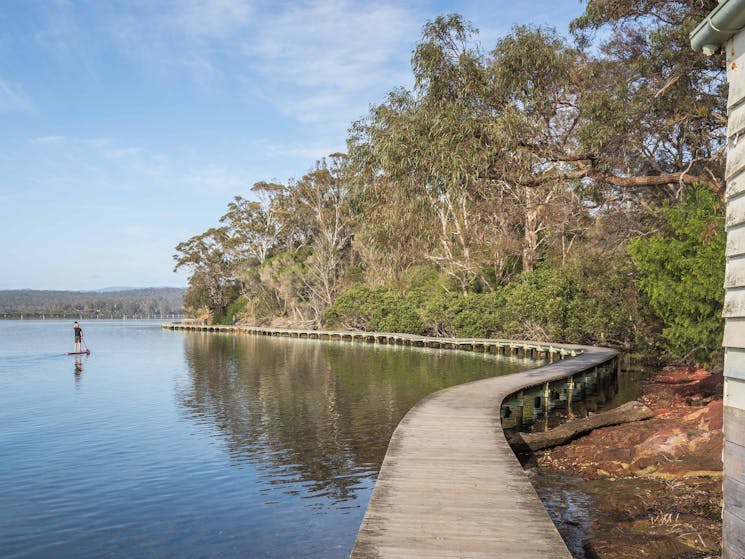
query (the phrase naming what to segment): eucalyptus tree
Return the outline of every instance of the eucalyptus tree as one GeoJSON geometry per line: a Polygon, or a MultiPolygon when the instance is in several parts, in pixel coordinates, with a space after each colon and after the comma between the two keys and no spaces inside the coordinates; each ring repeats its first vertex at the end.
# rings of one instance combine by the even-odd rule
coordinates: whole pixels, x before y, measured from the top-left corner
{"type": "Polygon", "coordinates": [[[690,49],[688,32],[717,5],[716,0],[651,0],[643,2],[628,0],[589,0],[584,15],[572,22],[571,29],[581,46],[588,47],[593,34],[600,29],[604,32],[597,54],[588,64],[596,83],[582,105],[584,122],[577,132],[580,141],[575,150],[556,155],[573,168],[566,176],[582,177],[620,189],[651,187],[644,192],[680,198],[680,192],[690,185],[700,183],[717,193],[722,193],[726,118],[726,86],[722,56],[707,57],[690,49]]]}
{"type": "Polygon", "coordinates": [[[237,194],[229,204],[227,212],[220,218],[220,222],[226,224],[225,230],[226,236],[225,247],[230,259],[231,265],[236,276],[240,277],[265,262],[272,252],[282,247],[282,240],[288,225],[282,210],[280,200],[286,190],[285,186],[276,183],[258,182],[250,188],[258,200],[248,200],[237,194]]]}
{"type": "Polygon", "coordinates": [[[402,223],[420,230],[413,235],[425,257],[455,279],[464,295],[476,283],[486,287],[508,280],[515,269],[530,270],[552,243],[566,247],[571,243],[553,239],[573,234],[565,222],[568,215],[582,215],[582,200],[575,193],[575,184],[556,173],[565,166],[548,155],[576,144],[574,131],[581,116],[576,104],[587,84],[580,78],[582,58],[552,31],[518,27],[487,56],[472,44],[475,30],[458,15],[439,17],[425,26],[422,38],[413,55],[414,91],[394,90],[385,103],[372,109],[368,117],[354,125],[350,139],[350,156],[364,182],[363,193],[375,202],[400,197],[409,211],[417,210],[418,220],[402,223]]]}
{"type": "Polygon", "coordinates": [[[502,146],[501,156],[487,171],[487,184],[491,189],[505,192],[512,197],[522,219],[522,270],[531,271],[537,260],[551,247],[560,246],[563,254],[571,244],[579,223],[585,216],[582,197],[578,195],[578,183],[562,177],[567,165],[555,156],[559,153],[572,153],[577,143],[576,130],[582,119],[581,104],[590,85],[584,74],[584,58],[552,29],[518,26],[497,43],[488,62],[491,103],[500,109],[494,119],[495,134],[502,146]]]}
{"type": "Polygon", "coordinates": [[[387,177],[379,176],[366,180],[366,187],[362,194],[354,195],[352,204],[355,217],[354,250],[365,270],[365,278],[367,283],[374,286],[403,284],[410,269],[423,261],[422,255],[431,250],[432,242],[428,229],[423,226],[431,209],[426,199],[420,196],[409,196],[387,177]]]}
{"type": "Polygon", "coordinates": [[[298,228],[304,232],[304,240],[309,252],[303,263],[304,271],[303,277],[315,325],[320,325],[323,310],[333,302],[338,290],[338,284],[344,272],[352,240],[352,217],[349,204],[349,189],[346,177],[346,155],[336,153],[318,162],[313,170],[291,185],[289,203],[298,228]]]}
{"type": "Polygon", "coordinates": [[[353,123],[348,141],[353,191],[353,207],[357,216],[355,236],[355,250],[360,256],[366,269],[367,281],[372,284],[400,282],[410,266],[423,263],[435,244],[432,224],[435,216],[433,205],[422,183],[408,175],[404,160],[414,148],[418,131],[412,129],[405,139],[400,131],[417,126],[415,114],[416,104],[413,94],[403,89],[397,89],[388,94],[386,102],[371,108],[368,118],[353,123]]]}
{"type": "Polygon", "coordinates": [[[395,225],[390,218],[407,212],[412,217],[401,223],[410,229],[401,235],[406,239],[407,253],[414,254],[418,250],[424,259],[435,264],[455,280],[461,291],[466,295],[475,281],[490,282],[483,272],[490,250],[490,246],[478,242],[487,226],[482,220],[483,214],[476,210],[481,196],[476,186],[490,162],[496,155],[488,133],[490,108],[482,102],[485,88],[483,57],[469,42],[476,31],[458,15],[439,17],[425,26],[422,40],[415,50],[412,61],[415,84],[414,91],[397,90],[390,93],[386,102],[371,109],[369,116],[353,125],[349,143],[352,162],[363,181],[363,198],[374,203],[396,200],[399,211],[382,221],[383,233],[370,236],[378,240],[391,238],[390,231],[395,225]]]}
{"type": "Polygon", "coordinates": [[[221,314],[234,295],[230,292],[235,285],[235,281],[228,253],[228,238],[227,227],[211,228],[211,229],[178,244],[175,248],[177,252],[173,257],[176,262],[174,271],[184,268],[190,271],[189,288],[185,297],[187,301],[204,301],[211,312],[215,314],[221,314]]]}

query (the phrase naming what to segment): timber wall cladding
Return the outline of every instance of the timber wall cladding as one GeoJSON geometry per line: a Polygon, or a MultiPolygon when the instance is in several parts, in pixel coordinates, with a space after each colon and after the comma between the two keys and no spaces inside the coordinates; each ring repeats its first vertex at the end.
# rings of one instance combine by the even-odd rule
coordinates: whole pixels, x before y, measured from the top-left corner
{"type": "MultiPolygon", "coordinates": [[[[723,535],[724,542],[723,551],[723,559],[745,559],[745,410],[729,405],[724,405],[724,428],[725,434],[724,457],[724,482],[723,535]]],[[[729,379],[726,391],[725,402],[739,399],[733,398],[732,389],[745,384],[742,380],[729,379]]],[[[745,391],[736,390],[737,395],[741,397],[745,391]]]]}
{"type": "MultiPolygon", "coordinates": [[[[726,192],[727,206],[726,228],[727,232],[727,263],[725,281],[726,292],[725,296],[724,315],[726,319],[734,319],[745,316],[745,33],[739,33],[727,42],[727,69],[729,86],[728,109],[728,151],[726,169],[727,188],[726,192]]],[[[745,348],[745,337],[736,343],[733,335],[725,335],[725,340],[729,340],[732,345],[725,341],[725,346],[745,348]]]]}
{"type": "Polygon", "coordinates": [[[728,559],[741,556],[736,554],[745,549],[745,533],[743,529],[743,518],[745,518],[745,445],[745,412],[736,408],[725,406],[725,437],[735,441],[726,441],[724,449],[724,505],[723,522],[725,546],[724,557],[728,559]]]}
{"type": "Polygon", "coordinates": [[[745,32],[740,32],[727,42],[726,48],[729,89],[728,106],[728,150],[725,176],[727,183],[726,195],[727,207],[726,229],[727,233],[724,316],[725,320],[725,331],[723,343],[725,348],[724,455],[723,559],[745,559],[745,32]]]}

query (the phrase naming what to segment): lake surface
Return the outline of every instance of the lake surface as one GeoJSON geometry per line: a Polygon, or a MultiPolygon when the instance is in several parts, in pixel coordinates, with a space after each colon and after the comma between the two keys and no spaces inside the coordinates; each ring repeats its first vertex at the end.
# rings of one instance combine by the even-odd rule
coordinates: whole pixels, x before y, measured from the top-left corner
{"type": "Polygon", "coordinates": [[[401,418],[423,396],[447,386],[527,368],[531,361],[448,351],[373,346],[362,344],[165,331],[154,321],[81,321],[91,356],[66,356],[72,349],[72,321],[0,321],[0,558],[229,558],[346,557],[350,553],[391,435],[401,418]]]}

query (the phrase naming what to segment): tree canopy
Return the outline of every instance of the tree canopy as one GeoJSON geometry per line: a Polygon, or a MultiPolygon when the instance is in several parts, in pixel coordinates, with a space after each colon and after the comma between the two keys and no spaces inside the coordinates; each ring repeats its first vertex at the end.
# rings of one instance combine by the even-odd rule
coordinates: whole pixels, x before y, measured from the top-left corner
{"type": "MultiPolygon", "coordinates": [[[[488,49],[479,44],[477,27],[457,14],[444,15],[426,23],[412,57],[413,88],[397,88],[350,127],[347,154],[329,154],[300,179],[281,184],[261,182],[229,203],[221,225],[176,246],[176,266],[192,271],[187,305],[208,308],[216,320],[237,318],[253,322],[320,327],[331,324],[355,328],[391,329],[453,335],[515,335],[653,348],[658,331],[670,356],[709,358],[716,352],[691,352],[698,330],[715,333],[721,289],[702,299],[689,290],[659,290],[659,258],[700,259],[678,273],[694,275],[705,262],[720,261],[721,244],[664,253],[655,241],[672,249],[681,232],[673,226],[675,209],[697,201],[706,215],[714,216],[720,207],[707,201],[722,198],[726,115],[726,89],[721,57],[708,58],[688,48],[687,32],[715,5],[715,1],[627,0],[591,0],[566,35],[547,27],[517,26],[488,49]],[[690,304],[708,308],[680,322],[658,298],[691,296],[690,304]],[[656,313],[643,311],[648,296],[656,313]]],[[[684,243],[696,243],[698,233],[690,232],[684,243]]]]}

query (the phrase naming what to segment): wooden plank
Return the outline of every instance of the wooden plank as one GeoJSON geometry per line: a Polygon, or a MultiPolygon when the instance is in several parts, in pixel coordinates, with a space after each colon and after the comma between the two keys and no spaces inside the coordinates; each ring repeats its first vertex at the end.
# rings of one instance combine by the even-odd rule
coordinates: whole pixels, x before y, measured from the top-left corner
{"type": "Polygon", "coordinates": [[[608,359],[586,347],[579,357],[522,373],[482,380],[446,389],[426,398],[410,410],[396,429],[391,440],[351,556],[355,559],[389,557],[503,557],[531,559],[538,557],[570,559],[571,555],[562,541],[500,429],[500,402],[520,389],[565,377],[602,365],[608,359]]]}
{"type": "Polygon", "coordinates": [[[745,379],[745,350],[737,348],[731,348],[727,347],[725,351],[724,362],[724,374],[727,378],[738,379],[745,379]]]}
{"type": "Polygon", "coordinates": [[[726,161],[725,178],[728,183],[745,169],[745,142],[745,138],[740,137],[736,143],[732,138],[728,143],[728,151],[726,161]]]}
{"type": "Polygon", "coordinates": [[[724,405],[742,410],[745,410],[745,381],[732,377],[725,377],[724,398],[724,405]]]}
{"type": "Polygon", "coordinates": [[[737,445],[741,447],[745,447],[745,410],[740,409],[725,405],[723,414],[724,416],[724,438],[727,443],[737,445]]]}
{"type": "Polygon", "coordinates": [[[745,69],[745,38],[741,32],[733,36],[726,44],[727,70],[727,75],[729,83],[728,109],[740,103],[745,97],[745,77],[743,73],[745,69]]]}
{"type": "MultiPolygon", "coordinates": [[[[745,223],[745,196],[740,196],[738,197],[729,199],[727,203],[726,227],[730,228],[745,223]]],[[[741,166],[745,166],[745,141],[738,143],[737,156],[742,158],[741,166]]],[[[728,157],[728,164],[729,166],[730,157],[728,157]]]]}
{"type": "Polygon", "coordinates": [[[725,510],[723,513],[723,550],[722,559],[745,559],[745,520],[725,510]]]}
{"type": "Polygon", "coordinates": [[[734,318],[732,319],[727,319],[725,323],[723,342],[723,346],[735,348],[745,348],[745,319],[740,319],[734,318]]]}
{"type": "Polygon", "coordinates": [[[745,447],[729,442],[725,441],[723,454],[724,464],[724,475],[741,484],[745,487],[745,447]]]}
{"type": "Polygon", "coordinates": [[[724,287],[728,289],[730,288],[745,287],[745,258],[729,258],[726,264],[724,287]]]}
{"type": "Polygon", "coordinates": [[[745,317],[745,289],[737,289],[731,288],[725,292],[725,298],[723,312],[723,316],[726,318],[730,318],[745,317]]]}
{"type": "Polygon", "coordinates": [[[743,139],[743,133],[745,133],[745,103],[742,103],[731,110],[728,116],[728,123],[727,132],[729,141],[733,143],[739,134],[740,136],[737,141],[739,143],[740,139],[743,139]]]}
{"type": "Polygon", "coordinates": [[[724,499],[724,510],[742,519],[745,519],[745,485],[732,478],[725,477],[723,485],[724,499]]]}
{"type": "MultiPolygon", "coordinates": [[[[725,197],[728,198],[736,197],[745,193],[745,175],[742,171],[729,178],[727,182],[725,197]]],[[[738,137],[738,143],[745,142],[745,129],[743,129],[738,137]]],[[[743,120],[745,120],[745,104],[740,112],[743,116],[743,120]]]]}
{"type": "Polygon", "coordinates": [[[742,226],[729,228],[727,232],[726,253],[726,257],[735,257],[745,254],[745,226],[741,225],[742,226]]]}
{"type": "MultiPolygon", "coordinates": [[[[745,96],[745,33],[737,33],[726,43],[727,71],[729,86],[728,108],[730,108],[728,152],[725,176],[732,179],[728,181],[727,225],[728,229],[727,250],[728,257],[743,253],[744,243],[741,229],[731,229],[745,222],[745,197],[741,195],[743,191],[743,177],[740,173],[745,166],[745,137],[739,137],[745,123],[743,112],[745,96]]],[[[745,516],[744,511],[745,491],[737,476],[728,478],[725,474],[724,486],[725,502],[723,514],[723,559],[745,559],[745,516]]],[[[729,451],[725,453],[725,471],[727,467],[727,457],[732,463],[728,466],[731,472],[739,472],[741,455],[740,449],[745,438],[745,411],[725,404],[724,413],[725,447],[730,446],[729,451]]],[[[728,291],[725,296],[725,317],[745,316],[745,297],[742,291],[728,291]]],[[[728,377],[741,376],[745,369],[745,359],[742,351],[727,349],[725,356],[725,373],[728,377]]],[[[743,274],[739,263],[728,262],[725,287],[742,286],[743,274]]],[[[732,402],[740,399],[738,381],[727,378],[727,390],[733,390],[730,395],[732,402]]],[[[738,325],[733,325],[732,332],[725,333],[725,340],[731,344],[740,346],[743,342],[734,342],[732,336],[739,331],[738,325]]]]}

